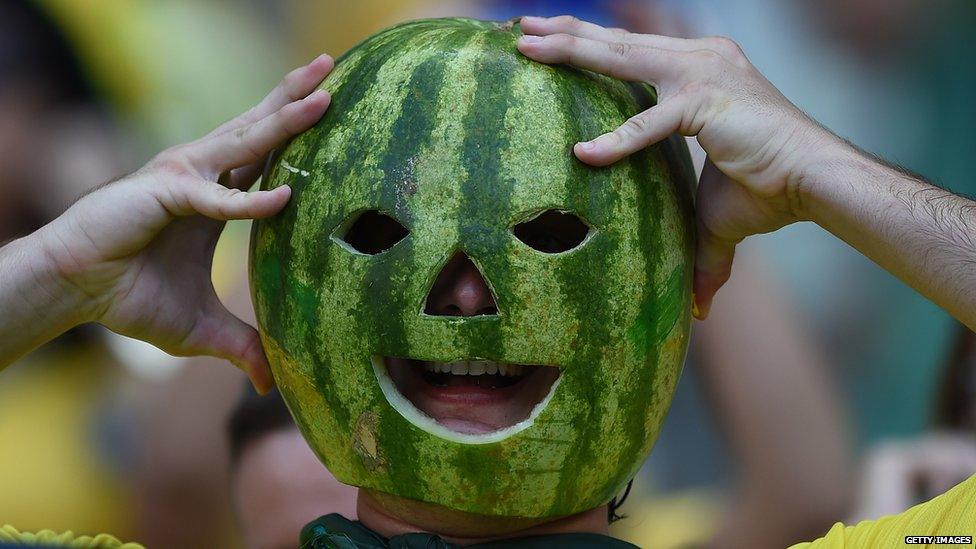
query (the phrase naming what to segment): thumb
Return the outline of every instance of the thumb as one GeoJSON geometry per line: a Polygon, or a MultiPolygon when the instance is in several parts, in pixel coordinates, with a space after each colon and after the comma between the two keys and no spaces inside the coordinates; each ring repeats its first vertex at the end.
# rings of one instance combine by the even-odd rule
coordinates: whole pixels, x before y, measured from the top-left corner
{"type": "Polygon", "coordinates": [[[693,284],[694,302],[693,308],[694,316],[700,320],[704,320],[708,315],[715,294],[729,280],[734,254],[735,244],[718,238],[699,220],[698,228],[695,267],[693,284]]]}
{"type": "Polygon", "coordinates": [[[247,374],[256,391],[261,394],[265,394],[275,385],[268,361],[264,352],[258,331],[253,327],[231,313],[221,304],[216,304],[190,335],[188,339],[197,341],[202,353],[228,360],[247,374]]]}
{"type": "Polygon", "coordinates": [[[730,276],[736,242],[725,239],[717,235],[709,226],[709,220],[714,223],[715,214],[721,216],[730,204],[722,204],[724,195],[722,188],[730,184],[723,173],[707,160],[700,179],[696,201],[697,217],[697,239],[693,289],[694,294],[693,313],[696,318],[703,320],[707,317],[714,295],[726,283],[730,276]]]}

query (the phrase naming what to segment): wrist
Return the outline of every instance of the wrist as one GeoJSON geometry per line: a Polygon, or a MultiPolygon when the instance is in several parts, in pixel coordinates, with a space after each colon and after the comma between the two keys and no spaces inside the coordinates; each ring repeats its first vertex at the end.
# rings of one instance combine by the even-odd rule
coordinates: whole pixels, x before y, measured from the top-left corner
{"type": "Polygon", "coordinates": [[[85,313],[87,300],[80,296],[79,292],[59,277],[55,263],[50,260],[42,232],[44,228],[30,235],[13,241],[0,249],[0,309],[4,314],[0,316],[0,370],[20,357],[76,325],[87,321],[85,313]]]}
{"type": "Polygon", "coordinates": [[[791,206],[797,218],[804,221],[811,221],[822,226],[836,203],[845,201],[844,194],[853,191],[850,182],[855,179],[851,175],[864,167],[864,160],[860,151],[836,135],[824,130],[821,135],[814,139],[806,146],[802,168],[796,171],[788,184],[791,206]]]}
{"type": "Polygon", "coordinates": [[[72,254],[72,250],[59,235],[58,224],[61,220],[57,219],[22,239],[20,243],[31,264],[31,284],[46,296],[48,311],[57,315],[59,323],[71,327],[96,320],[97,300],[85,290],[80,281],[83,268],[72,254]]]}

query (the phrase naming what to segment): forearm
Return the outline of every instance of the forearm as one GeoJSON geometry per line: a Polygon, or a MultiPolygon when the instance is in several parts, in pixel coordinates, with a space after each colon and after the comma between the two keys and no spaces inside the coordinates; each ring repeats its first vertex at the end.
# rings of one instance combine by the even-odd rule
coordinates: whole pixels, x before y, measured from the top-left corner
{"type": "Polygon", "coordinates": [[[41,243],[40,230],[32,235],[12,241],[0,248],[0,369],[4,368],[19,357],[85,320],[83,301],[70,286],[59,277],[54,262],[50,261],[41,243]]]}
{"type": "Polygon", "coordinates": [[[976,329],[976,204],[888,166],[850,147],[839,147],[801,187],[802,204],[806,217],[840,238],[937,304],[972,329],[976,329]]]}

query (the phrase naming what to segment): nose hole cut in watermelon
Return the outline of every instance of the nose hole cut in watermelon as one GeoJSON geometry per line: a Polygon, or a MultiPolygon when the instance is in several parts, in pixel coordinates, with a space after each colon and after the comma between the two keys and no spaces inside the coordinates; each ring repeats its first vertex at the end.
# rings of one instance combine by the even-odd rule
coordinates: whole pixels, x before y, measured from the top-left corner
{"type": "Polygon", "coordinates": [[[456,251],[439,271],[430,287],[425,303],[423,313],[428,316],[469,317],[498,316],[499,312],[493,290],[481,271],[468,255],[461,251],[456,251]]]}
{"type": "Polygon", "coordinates": [[[362,210],[351,215],[333,232],[332,239],[351,252],[366,255],[375,255],[383,252],[393,247],[407,236],[410,232],[402,224],[387,213],[377,210],[362,210]]]}

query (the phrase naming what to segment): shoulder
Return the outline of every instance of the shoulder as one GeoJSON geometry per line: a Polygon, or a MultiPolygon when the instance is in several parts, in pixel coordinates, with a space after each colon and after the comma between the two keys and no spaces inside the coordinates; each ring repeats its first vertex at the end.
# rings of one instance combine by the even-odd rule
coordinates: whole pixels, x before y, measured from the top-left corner
{"type": "Polygon", "coordinates": [[[908,537],[920,537],[919,544],[927,544],[935,542],[925,537],[934,536],[953,537],[968,536],[970,545],[976,530],[976,474],[947,492],[899,514],[861,522],[853,526],[846,526],[838,522],[822,537],[814,541],[795,545],[789,549],[831,549],[905,545],[908,537]]]}

